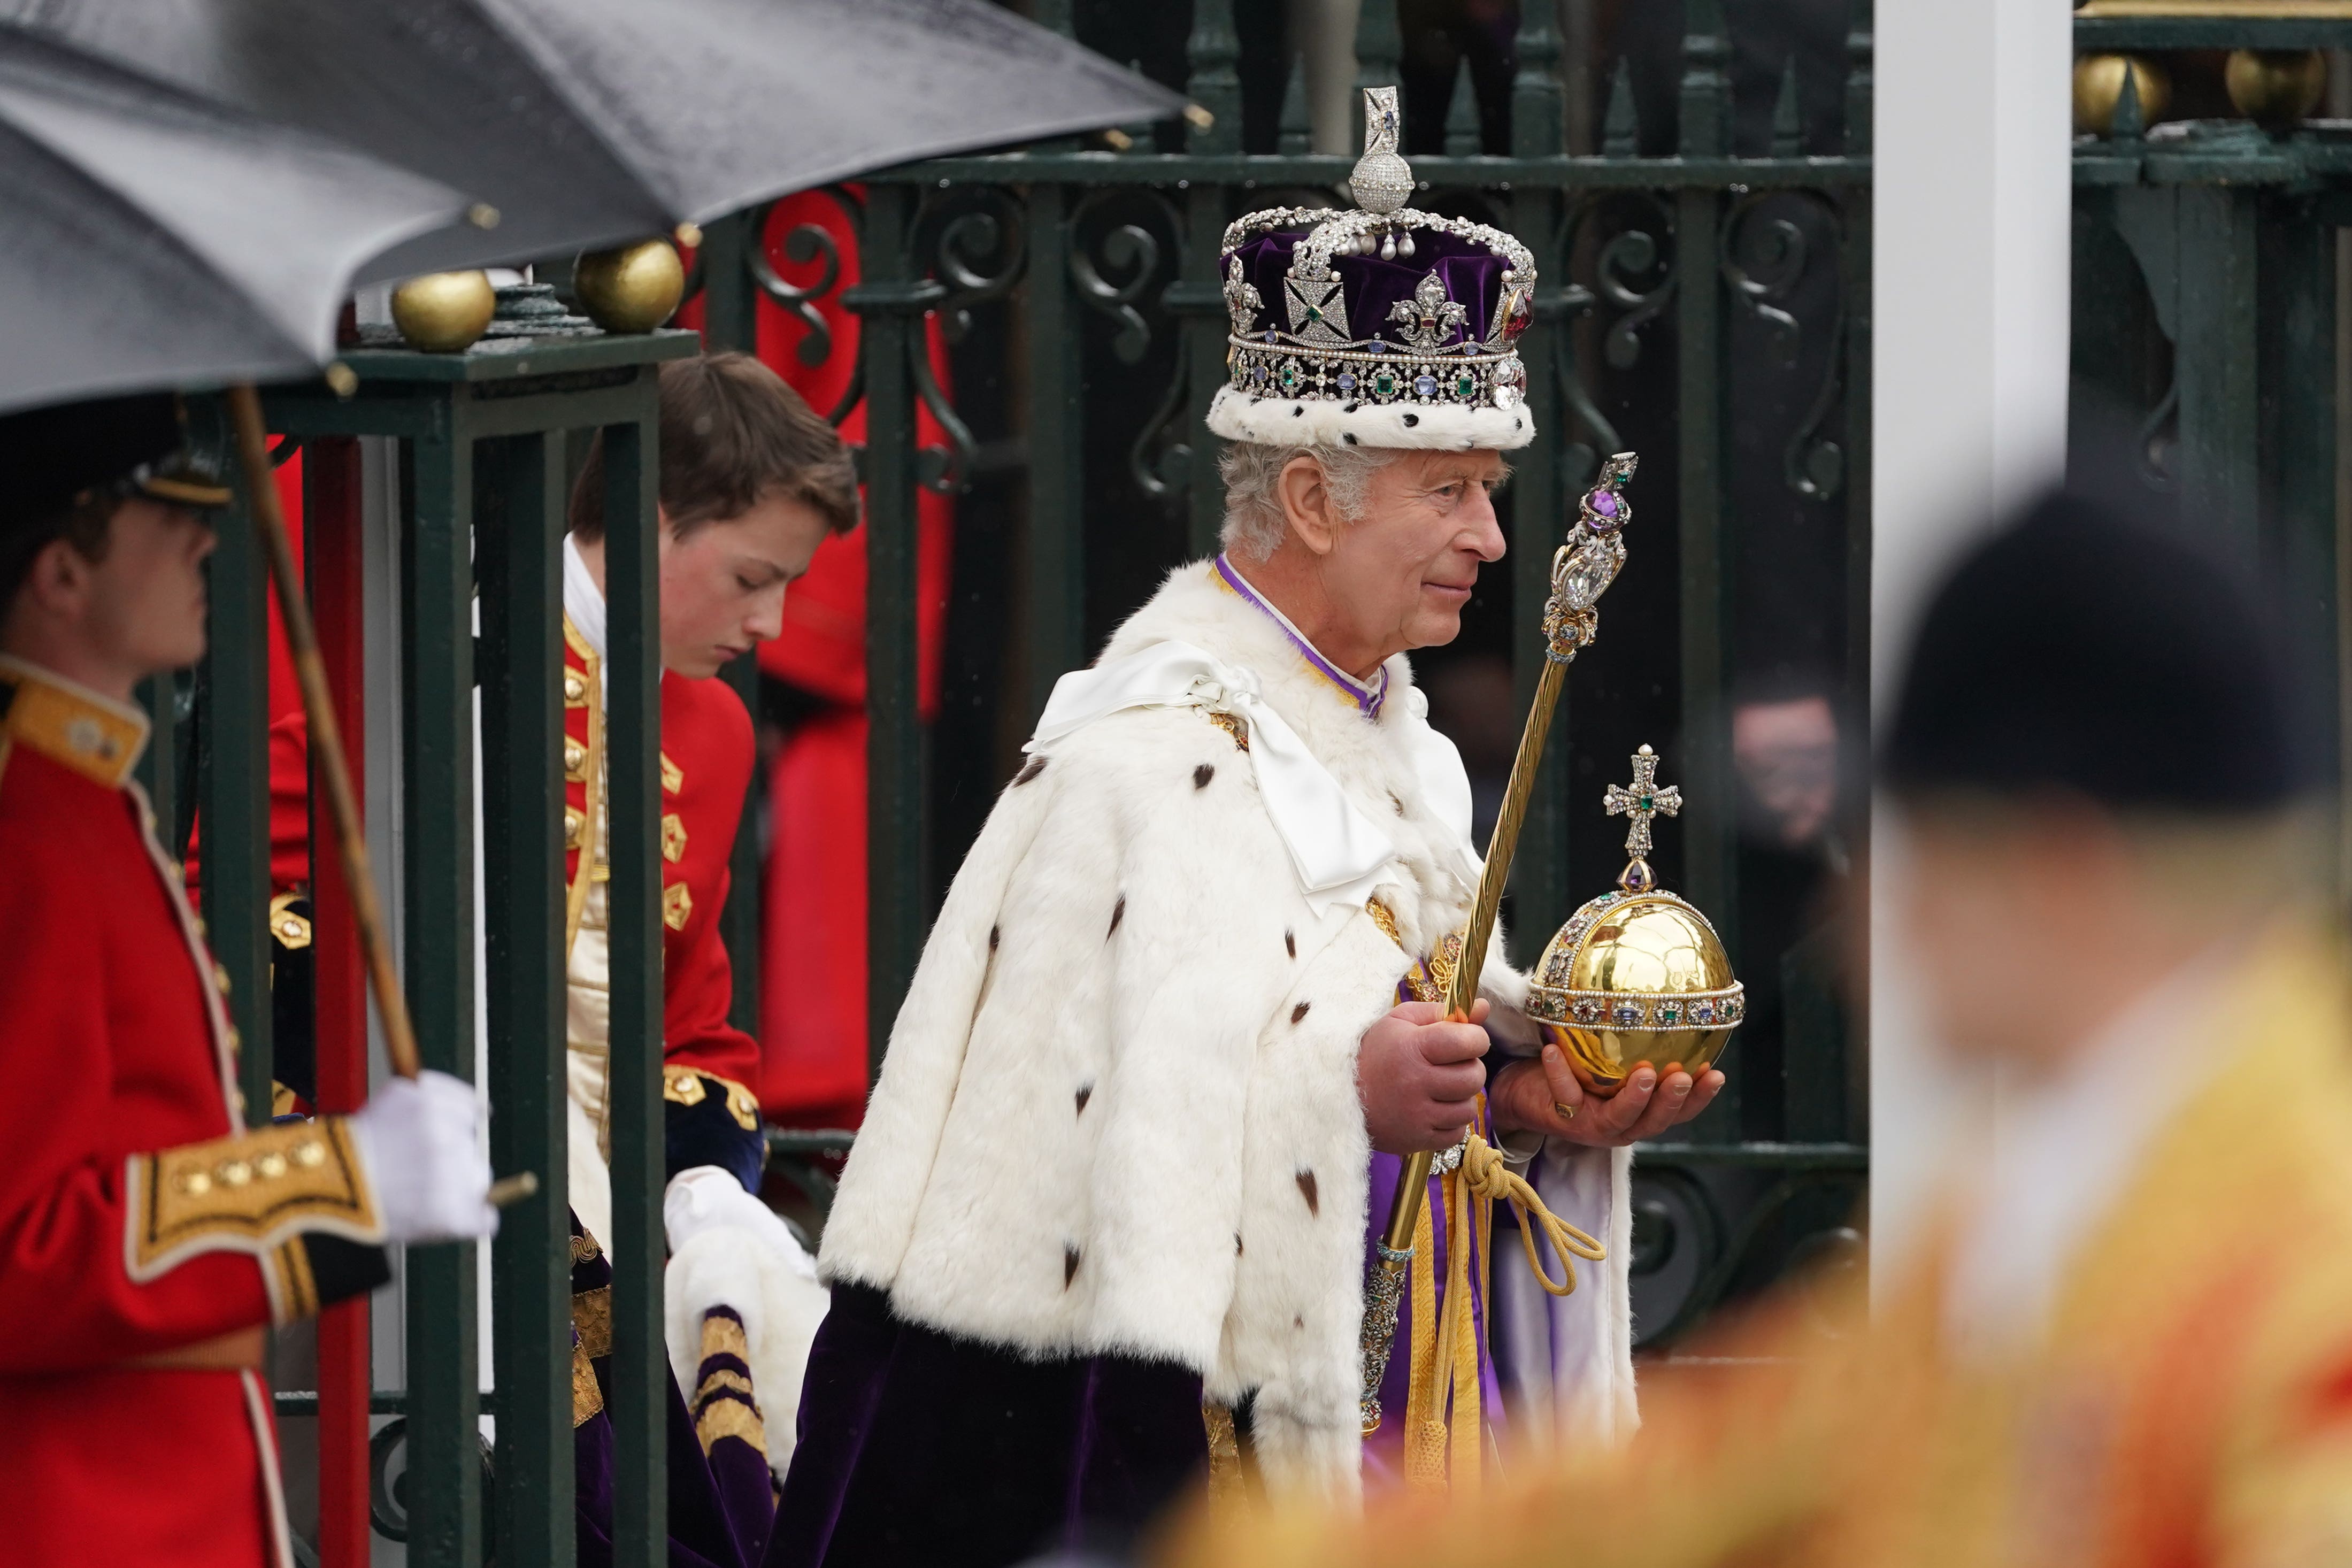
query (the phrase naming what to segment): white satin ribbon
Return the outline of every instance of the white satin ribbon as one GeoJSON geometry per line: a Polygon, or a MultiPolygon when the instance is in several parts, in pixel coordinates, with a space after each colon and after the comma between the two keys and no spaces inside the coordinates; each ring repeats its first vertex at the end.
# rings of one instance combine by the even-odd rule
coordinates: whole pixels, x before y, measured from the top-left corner
{"type": "MultiPolygon", "coordinates": [[[[1049,747],[1088,723],[1119,710],[1140,707],[1193,707],[1236,715],[1248,725],[1248,753],[1268,816],[1287,847],[1302,890],[1318,914],[1339,903],[1360,903],[1396,853],[1393,844],[1355,805],[1278,711],[1264,700],[1255,672],[1229,664],[1191,644],[1167,640],[1110,663],[1066,674],[1058,680],[1025,752],[1049,747]]],[[[1463,820],[1466,829],[1469,791],[1465,778],[1459,784],[1463,820]]]]}

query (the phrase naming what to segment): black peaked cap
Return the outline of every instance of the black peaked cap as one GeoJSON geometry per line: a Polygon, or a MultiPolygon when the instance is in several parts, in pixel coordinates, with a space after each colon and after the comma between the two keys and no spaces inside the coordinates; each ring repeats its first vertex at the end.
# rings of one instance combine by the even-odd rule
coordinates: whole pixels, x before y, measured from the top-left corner
{"type": "Polygon", "coordinates": [[[184,440],[176,395],[163,393],[111,397],[37,408],[0,416],[0,536],[40,522],[65,510],[84,490],[124,479],[144,465],[156,463],[181,450],[184,440]]]}
{"type": "Polygon", "coordinates": [[[1884,782],[1899,795],[1958,789],[2009,795],[2069,792],[2111,808],[2233,815],[2282,806],[2315,781],[2315,755],[2301,723],[2294,668],[2275,616],[2263,615],[2242,574],[2190,537],[2083,493],[2053,493],[1961,561],[1933,598],[1915,643],[1880,763],[1884,782]]]}

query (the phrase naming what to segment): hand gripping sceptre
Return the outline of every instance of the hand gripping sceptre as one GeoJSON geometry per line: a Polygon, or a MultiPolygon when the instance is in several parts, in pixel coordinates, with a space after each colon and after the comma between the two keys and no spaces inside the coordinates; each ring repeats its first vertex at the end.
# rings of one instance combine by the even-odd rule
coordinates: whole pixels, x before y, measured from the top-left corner
{"type": "MultiPolygon", "coordinates": [[[[1583,494],[1573,538],[1556,551],[1551,568],[1551,594],[1544,610],[1545,663],[1511,770],[1446,996],[1449,1019],[1467,1021],[1536,774],[1568,665],[1597,634],[1596,601],[1614,579],[1627,554],[1621,532],[1632,515],[1622,489],[1637,467],[1637,454],[1624,451],[1607,458],[1592,489],[1583,494]]],[[[1386,1229],[1367,1278],[1361,1337],[1361,1426],[1367,1435],[1377,1429],[1382,1418],[1379,1393],[1389,1363],[1433,1155],[1423,1152],[1404,1158],[1386,1229]]]]}

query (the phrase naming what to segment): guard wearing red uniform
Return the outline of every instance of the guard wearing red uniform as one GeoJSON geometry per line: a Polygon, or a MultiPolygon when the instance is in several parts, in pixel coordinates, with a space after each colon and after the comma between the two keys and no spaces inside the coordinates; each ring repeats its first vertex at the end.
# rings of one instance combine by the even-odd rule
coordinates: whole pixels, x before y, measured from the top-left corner
{"type": "Polygon", "coordinates": [[[108,400],[0,418],[0,1135],[10,1153],[0,1164],[0,1537],[12,1564],[290,1564],[261,1360],[266,1331],[387,1279],[383,1242],[494,1231],[470,1089],[452,1079],[404,1084],[360,1114],[246,1130],[236,1087],[235,1046],[213,963],[132,771],[148,739],[145,716],[127,700],[134,681],[202,654],[206,509],[228,495],[184,461],[176,400],[162,396],[108,400]]]}

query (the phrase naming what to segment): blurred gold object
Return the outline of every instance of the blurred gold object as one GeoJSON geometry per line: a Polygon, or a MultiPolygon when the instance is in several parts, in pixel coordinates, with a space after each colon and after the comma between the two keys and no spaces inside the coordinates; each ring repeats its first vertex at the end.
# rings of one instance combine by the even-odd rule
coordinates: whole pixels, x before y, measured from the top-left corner
{"type": "Polygon", "coordinates": [[[1679,813],[1680,790],[1654,781],[1657,760],[1646,744],[1633,756],[1633,784],[1611,787],[1603,800],[1608,812],[1633,819],[1627,843],[1629,861],[1616,889],[1584,904],[1557,933],[1536,965],[1526,1010],[1529,1017],[1565,1026],[1570,1066],[1585,1088],[1598,1095],[1614,1094],[1637,1063],[1647,1062],[1661,1071],[1676,1065],[1695,1077],[1715,1063],[1745,1014],[1744,988],[1736,980],[1720,939],[1697,908],[1660,887],[1648,862],[1653,818],[1679,813]]]}
{"type": "Polygon", "coordinates": [[[496,305],[496,294],[484,271],[470,270],[424,275],[410,279],[394,290],[391,304],[393,321],[410,347],[430,353],[460,353],[480,338],[492,319],[496,305]]]}
{"type": "Polygon", "coordinates": [[[2104,136],[2112,134],[2114,117],[2127,73],[2134,81],[2139,101],[2142,127],[2153,124],[2162,119],[2169,107],[2170,81],[2163,67],[2147,57],[2114,54],[2080,56],[2075,63],[2073,80],[2074,127],[2076,133],[2104,136]]]}
{"type": "Polygon", "coordinates": [[[607,331],[621,333],[646,333],[662,325],[677,309],[684,291],[685,271],[679,256],[667,238],[653,238],[629,246],[582,255],[574,266],[573,292],[583,312],[607,331]]]}
{"type": "Polygon", "coordinates": [[[2269,129],[2281,129],[2303,120],[2319,104],[2326,85],[2326,59],[2320,50],[2257,50],[2242,48],[2231,51],[2225,68],[2225,83],[2231,101],[2242,114],[2269,129]]]}

